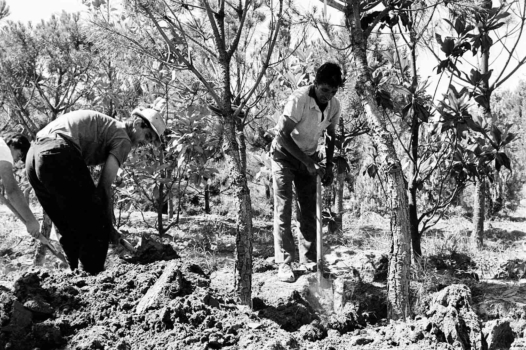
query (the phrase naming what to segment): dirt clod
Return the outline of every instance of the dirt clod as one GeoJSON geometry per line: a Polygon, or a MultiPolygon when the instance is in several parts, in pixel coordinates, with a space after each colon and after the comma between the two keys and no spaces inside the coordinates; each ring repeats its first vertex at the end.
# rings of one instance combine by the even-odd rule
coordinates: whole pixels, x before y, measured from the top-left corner
{"type": "Polygon", "coordinates": [[[432,316],[430,320],[433,328],[430,332],[434,334],[438,339],[461,349],[486,349],[487,345],[482,333],[482,323],[471,307],[471,291],[467,286],[458,284],[448,287],[438,292],[433,296],[428,315],[432,316]]]}

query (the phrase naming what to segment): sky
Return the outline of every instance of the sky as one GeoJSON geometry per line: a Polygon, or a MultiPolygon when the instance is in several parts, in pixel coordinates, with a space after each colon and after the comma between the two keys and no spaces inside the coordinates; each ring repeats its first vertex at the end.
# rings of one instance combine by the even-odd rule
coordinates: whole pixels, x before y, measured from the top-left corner
{"type": "MultiPolygon", "coordinates": [[[[63,10],[70,12],[82,11],[85,7],[82,4],[82,0],[6,0],[12,14],[6,19],[25,22],[30,21],[34,23],[48,18],[55,13],[59,13],[63,10]]],[[[426,63],[421,68],[420,74],[423,79],[430,77],[434,82],[429,90],[434,91],[436,85],[437,75],[433,68],[437,65],[434,59],[430,53],[424,55],[423,59],[420,63],[422,66],[422,61],[426,63]]],[[[305,9],[310,9],[314,6],[318,7],[319,11],[323,9],[323,3],[319,0],[303,0],[298,3],[305,9]]],[[[526,67],[524,67],[505,85],[509,88],[513,88],[520,79],[526,79],[526,67]]],[[[329,6],[328,11],[329,18],[334,22],[339,22],[341,14],[329,6]]],[[[526,54],[526,45],[518,45],[522,55],[526,54]]]]}
{"type": "Polygon", "coordinates": [[[50,18],[53,13],[60,13],[63,9],[67,12],[72,12],[81,11],[84,7],[81,0],[6,0],[8,6],[9,6],[11,15],[6,19],[14,21],[28,22],[30,21],[34,23],[39,22],[43,19],[46,20],[50,18]]]}

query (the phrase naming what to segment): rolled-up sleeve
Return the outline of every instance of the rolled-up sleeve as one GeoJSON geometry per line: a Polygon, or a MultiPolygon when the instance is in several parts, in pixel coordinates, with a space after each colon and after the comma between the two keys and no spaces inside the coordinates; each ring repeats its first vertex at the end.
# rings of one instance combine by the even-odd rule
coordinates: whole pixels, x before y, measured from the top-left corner
{"type": "Polygon", "coordinates": [[[119,167],[122,167],[122,165],[127,158],[128,155],[131,150],[131,144],[130,140],[126,139],[116,139],[111,142],[109,153],[115,156],[115,157],[119,163],[119,167]]]}
{"type": "Polygon", "coordinates": [[[287,116],[293,121],[297,123],[298,123],[302,120],[303,114],[302,107],[303,109],[303,104],[300,103],[300,97],[297,93],[293,93],[289,98],[284,108],[283,115],[287,116]]]}

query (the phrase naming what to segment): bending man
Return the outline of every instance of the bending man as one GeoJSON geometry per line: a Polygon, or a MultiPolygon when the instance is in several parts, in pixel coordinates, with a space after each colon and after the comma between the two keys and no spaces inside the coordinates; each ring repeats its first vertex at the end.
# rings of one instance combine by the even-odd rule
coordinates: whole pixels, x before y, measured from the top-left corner
{"type": "Polygon", "coordinates": [[[111,192],[111,186],[115,179],[118,170],[126,159],[132,147],[142,146],[149,143],[160,144],[160,139],[166,127],[159,113],[153,109],[136,109],[132,114],[132,119],[124,123],[96,111],[81,110],[65,114],[49,124],[37,134],[37,138],[29,150],[26,162],[26,168],[29,180],[42,206],[61,234],[60,241],[71,269],[76,269],[80,260],[85,271],[92,274],[96,274],[103,270],[110,238],[113,232],[113,206],[111,192]],[[103,164],[97,187],[93,181],[88,166],[93,166],[103,164]]]}
{"type": "Polygon", "coordinates": [[[314,84],[300,88],[292,93],[286,104],[277,126],[278,132],[272,144],[272,169],[274,181],[274,231],[275,261],[280,264],[278,278],[285,282],[294,282],[295,278],[291,265],[295,257],[295,245],[291,229],[292,199],[293,194],[292,185],[295,186],[299,207],[297,215],[300,226],[299,245],[299,262],[309,269],[313,269],[316,264],[316,186],[317,174],[322,172],[318,164],[319,160],[317,152],[319,140],[325,132],[326,169],[322,181],[324,186],[331,185],[333,178],[332,164],[336,128],[340,117],[340,103],[334,96],[343,83],[341,69],[336,63],[325,63],[317,71],[314,84]]]}

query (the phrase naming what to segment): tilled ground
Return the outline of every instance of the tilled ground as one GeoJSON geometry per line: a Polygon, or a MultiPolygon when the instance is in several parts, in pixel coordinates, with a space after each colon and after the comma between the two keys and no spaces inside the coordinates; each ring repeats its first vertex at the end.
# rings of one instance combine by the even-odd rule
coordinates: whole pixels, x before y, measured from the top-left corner
{"type": "Polygon", "coordinates": [[[294,284],[277,282],[273,265],[262,259],[256,259],[254,278],[254,306],[252,310],[237,304],[232,295],[232,271],[227,267],[211,274],[202,268],[204,261],[175,258],[170,260],[145,263],[125,261],[114,256],[107,270],[94,277],[80,271],[72,272],[38,270],[27,272],[11,286],[0,286],[0,348],[21,350],[32,349],[230,349],[346,349],[359,346],[364,349],[460,349],[462,345],[448,342],[447,317],[462,317],[455,324],[467,324],[462,331],[469,337],[481,333],[483,325],[471,309],[461,305],[470,304],[470,288],[463,287],[449,294],[462,293],[461,297],[438,297],[438,300],[455,299],[454,303],[428,307],[432,312],[407,323],[387,323],[376,314],[385,312],[382,294],[386,291],[377,283],[351,279],[346,290],[351,300],[337,313],[324,306],[324,300],[317,288],[315,274],[303,273],[294,284]]]}
{"type": "MultiPolygon", "coordinates": [[[[330,271],[328,288],[319,288],[315,273],[296,269],[297,282],[284,284],[276,279],[276,265],[268,257],[273,250],[258,246],[253,268],[253,309],[238,304],[234,296],[232,251],[223,259],[186,248],[188,240],[185,236],[180,245],[174,237],[171,244],[141,244],[137,255],[128,256],[110,249],[106,270],[94,277],[81,271],[71,272],[50,268],[52,259],[48,259],[47,269],[33,270],[18,268],[25,271],[15,279],[3,278],[14,273],[7,270],[0,277],[0,349],[220,349],[245,349],[260,350],[303,349],[337,350],[359,347],[363,349],[523,349],[523,332],[526,327],[526,304],[522,303],[526,293],[523,281],[507,282],[465,280],[471,276],[454,275],[460,261],[456,255],[440,259],[435,268],[445,264],[444,273],[435,273],[428,283],[414,283],[412,290],[416,318],[405,323],[387,322],[386,287],[386,256],[380,252],[356,250],[340,246],[327,249],[326,260],[330,271]],[[344,296],[338,296],[335,276],[343,283],[344,296]],[[456,263],[447,264],[452,258],[456,263]]],[[[12,267],[22,259],[31,260],[15,250],[8,254],[12,267]]]]}

